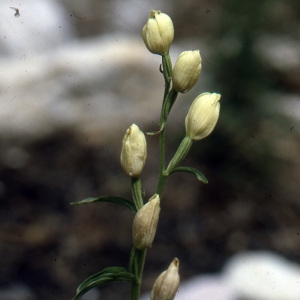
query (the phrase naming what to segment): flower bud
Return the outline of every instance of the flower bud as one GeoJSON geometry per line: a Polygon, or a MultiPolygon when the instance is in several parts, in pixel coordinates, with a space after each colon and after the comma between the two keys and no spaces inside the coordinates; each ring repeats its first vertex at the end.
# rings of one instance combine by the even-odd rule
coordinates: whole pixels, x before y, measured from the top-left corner
{"type": "Polygon", "coordinates": [[[172,77],[173,85],[174,90],[181,93],[185,93],[189,91],[197,82],[200,76],[201,68],[201,63],[202,61],[199,50],[193,51],[186,51],[181,53],[178,58],[173,69],[172,77]]]}
{"type": "Polygon", "coordinates": [[[180,281],[179,270],[179,260],[175,257],[168,269],[159,275],[155,282],[151,292],[151,300],[172,300],[174,299],[179,286],[180,281]]]}
{"type": "Polygon", "coordinates": [[[143,27],[142,34],[144,42],[148,50],[152,53],[162,55],[168,53],[172,42],[174,37],[174,29],[173,24],[171,18],[167,15],[158,10],[159,11],[152,10],[149,15],[148,20],[145,26],[143,27]]]}
{"type": "Polygon", "coordinates": [[[142,171],[145,164],[147,153],[147,148],[146,139],[144,133],[140,130],[138,126],[133,123],[127,130],[123,139],[122,144],[121,156],[120,157],[121,164],[125,172],[131,177],[135,177],[135,178],[139,177],[142,171]]]}
{"type": "Polygon", "coordinates": [[[190,137],[194,141],[203,139],[209,135],[213,130],[217,122],[219,116],[220,106],[219,101],[222,95],[215,93],[202,93],[194,100],[185,119],[186,135],[190,137]]]}
{"type": "Polygon", "coordinates": [[[157,227],[159,217],[160,209],[160,198],[157,193],[150,198],[148,203],[147,203],[140,209],[138,211],[135,216],[133,223],[133,243],[135,248],[140,250],[145,249],[151,247],[152,243],[154,239],[157,227]]]}

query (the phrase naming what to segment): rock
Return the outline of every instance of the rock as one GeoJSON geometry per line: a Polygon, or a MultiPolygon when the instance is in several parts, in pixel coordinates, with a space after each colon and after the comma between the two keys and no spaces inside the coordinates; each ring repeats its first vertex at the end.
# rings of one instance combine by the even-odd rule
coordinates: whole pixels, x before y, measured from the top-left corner
{"type": "MultiPolygon", "coordinates": [[[[237,300],[237,299],[224,279],[220,274],[209,274],[205,275],[196,276],[192,278],[181,283],[175,298],[175,300],[197,300],[201,299],[210,300],[237,300]]],[[[141,296],[141,300],[150,300],[150,294],[141,296]]]]}
{"type": "MultiPolygon", "coordinates": [[[[210,300],[237,300],[241,299],[252,300],[300,300],[300,266],[297,264],[288,260],[277,254],[270,252],[256,251],[258,252],[248,252],[240,253],[234,256],[226,263],[222,273],[213,275],[202,275],[194,277],[181,283],[177,294],[174,300],[197,300],[201,299],[210,300]]],[[[142,296],[141,300],[149,300],[149,294],[142,296]]]]}
{"type": "Polygon", "coordinates": [[[74,31],[71,25],[70,18],[66,11],[59,1],[43,0],[44,1],[32,0],[27,3],[20,3],[16,2],[16,4],[1,1],[0,6],[0,55],[17,57],[17,60],[25,60],[27,56],[35,55],[42,51],[51,51],[57,46],[70,40],[74,35],[74,31]]]}
{"type": "Polygon", "coordinates": [[[0,96],[0,134],[18,135],[18,137],[37,138],[50,133],[58,128],[67,127],[102,141],[110,136],[109,132],[119,130],[120,139],[124,134],[126,128],[134,122],[143,124],[153,122],[153,130],[157,129],[164,83],[163,77],[159,72],[160,57],[149,53],[140,38],[131,37],[114,34],[93,39],[81,41],[74,41],[54,50],[50,53],[31,55],[22,60],[10,59],[1,60],[0,81],[0,88],[3,92],[0,96]]]}
{"type": "Polygon", "coordinates": [[[229,260],[224,269],[223,275],[229,287],[238,295],[238,299],[261,300],[300,300],[300,266],[297,264],[288,260],[277,254],[269,252],[247,252],[235,255],[233,258],[229,260]]]}
{"type": "MultiPolygon", "coordinates": [[[[175,297],[175,300],[197,300],[201,299],[210,300],[238,300],[238,298],[235,298],[233,293],[229,287],[223,279],[218,275],[200,275],[202,276],[197,276],[190,279],[180,284],[179,289],[175,297]]],[[[141,297],[141,300],[150,300],[150,295],[148,294],[141,297]]]]}
{"type": "Polygon", "coordinates": [[[201,299],[210,300],[236,300],[236,299],[228,286],[224,280],[220,276],[216,275],[204,275],[195,277],[188,281],[184,282],[180,286],[177,294],[175,298],[177,300],[197,300],[201,299]]]}

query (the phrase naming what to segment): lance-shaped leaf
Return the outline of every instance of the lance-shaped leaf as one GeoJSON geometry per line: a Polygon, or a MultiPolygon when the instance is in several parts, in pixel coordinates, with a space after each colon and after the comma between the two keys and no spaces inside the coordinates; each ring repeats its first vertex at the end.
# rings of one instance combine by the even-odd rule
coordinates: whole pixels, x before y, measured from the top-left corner
{"type": "Polygon", "coordinates": [[[118,204],[124,206],[128,208],[134,213],[138,212],[137,211],[135,206],[133,202],[129,200],[120,197],[114,196],[100,196],[98,197],[90,197],[77,202],[72,202],[69,204],[74,205],[78,205],[90,203],[101,202],[109,202],[118,204]]]}
{"type": "Polygon", "coordinates": [[[122,267],[108,267],[97,273],[89,277],[80,284],[77,289],[76,294],[76,296],[71,300],[76,300],[78,299],[91,289],[98,286],[113,282],[131,282],[136,280],[136,278],[134,274],[128,272],[122,267]]]}
{"type": "Polygon", "coordinates": [[[198,180],[203,182],[204,183],[208,183],[208,180],[203,173],[199,172],[197,169],[190,167],[178,167],[174,168],[171,172],[171,173],[178,172],[186,172],[191,173],[195,175],[196,175],[196,176],[198,180]]]}

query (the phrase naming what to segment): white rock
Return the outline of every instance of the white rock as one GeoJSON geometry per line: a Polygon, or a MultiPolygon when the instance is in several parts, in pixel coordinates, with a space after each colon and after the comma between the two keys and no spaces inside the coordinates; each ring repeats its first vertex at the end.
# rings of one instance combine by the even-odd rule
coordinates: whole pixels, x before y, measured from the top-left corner
{"type": "Polygon", "coordinates": [[[177,300],[198,300],[202,299],[209,300],[235,300],[234,295],[220,276],[214,275],[204,275],[202,276],[195,277],[188,281],[181,284],[179,288],[178,292],[175,298],[177,300]]]}
{"type": "Polygon", "coordinates": [[[36,54],[41,51],[47,51],[51,50],[58,45],[67,42],[73,35],[73,30],[70,21],[70,17],[64,9],[64,8],[59,1],[51,0],[45,0],[41,1],[37,0],[23,1],[9,1],[5,0],[0,2],[0,54],[5,55],[18,56],[16,57],[24,59],[29,55],[36,54]],[[18,8],[19,16],[15,16],[16,11],[10,7],[18,8]]]}
{"type": "MultiPolygon", "coordinates": [[[[246,252],[235,255],[227,262],[222,273],[214,275],[200,275],[181,283],[177,294],[174,300],[237,300],[241,299],[252,300],[300,300],[300,267],[299,265],[271,252],[256,251],[258,252],[246,252]]],[[[149,294],[142,296],[141,300],[149,300],[149,294]]]]}
{"type": "MultiPolygon", "coordinates": [[[[180,284],[179,289],[176,295],[175,300],[232,300],[237,300],[234,295],[234,294],[230,289],[224,280],[220,275],[200,275],[202,276],[197,276],[190,279],[180,284]]],[[[150,295],[148,294],[141,297],[141,300],[150,300],[150,295]]]]}
{"type": "Polygon", "coordinates": [[[269,252],[250,252],[248,253],[242,253],[235,256],[226,264],[223,275],[228,285],[239,297],[239,299],[260,300],[300,300],[300,266],[276,254],[269,252]]]}
{"type": "MultiPolygon", "coordinates": [[[[49,133],[58,128],[67,127],[102,141],[107,139],[115,129],[115,135],[123,136],[127,127],[133,123],[142,124],[153,122],[153,130],[157,130],[164,86],[163,75],[158,71],[161,60],[159,56],[151,54],[144,45],[141,37],[129,37],[117,33],[88,40],[73,41],[51,52],[37,55],[28,55],[25,59],[19,60],[6,58],[1,60],[0,81],[0,134],[8,134],[35,138],[49,133]]],[[[182,128],[184,128],[184,116],[182,116],[182,128]]]]}

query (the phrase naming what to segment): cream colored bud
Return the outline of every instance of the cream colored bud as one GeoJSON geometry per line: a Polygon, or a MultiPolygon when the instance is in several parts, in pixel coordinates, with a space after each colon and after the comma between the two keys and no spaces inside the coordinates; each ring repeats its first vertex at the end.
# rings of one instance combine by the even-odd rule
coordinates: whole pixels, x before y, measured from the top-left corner
{"type": "Polygon", "coordinates": [[[133,243],[135,248],[140,250],[145,249],[151,247],[153,241],[155,236],[159,217],[160,209],[160,198],[157,193],[150,198],[148,203],[147,203],[140,209],[138,211],[135,216],[133,223],[133,243]]]}
{"type": "Polygon", "coordinates": [[[178,289],[180,281],[179,270],[179,261],[176,257],[170,265],[168,269],[159,275],[155,282],[151,292],[151,300],[172,300],[174,299],[178,289]]]}
{"type": "Polygon", "coordinates": [[[122,143],[122,147],[120,159],[122,167],[128,176],[133,177],[139,177],[144,167],[147,155],[147,148],[146,139],[144,133],[140,130],[138,126],[133,123],[127,130],[123,139],[122,143]]]}
{"type": "Polygon", "coordinates": [[[202,61],[199,50],[193,51],[186,51],[181,53],[178,58],[173,69],[172,77],[173,85],[174,90],[181,93],[185,93],[189,91],[197,82],[200,76],[202,64],[201,66],[202,61]]]}
{"type": "Polygon", "coordinates": [[[148,20],[146,24],[143,28],[142,33],[143,39],[146,46],[149,51],[155,54],[163,55],[169,52],[169,49],[174,38],[174,29],[173,24],[171,18],[167,15],[158,10],[159,11],[152,10],[149,15],[148,20]]]}
{"type": "Polygon", "coordinates": [[[209,135],[213,130],[217,122],[219,116],[220,106],[219,100],[220,102],[221,95],[216,93],[202,93],[194,100],[185,119],[186,135],[190,137],[194,141],[203,139],[209,135]]]}

